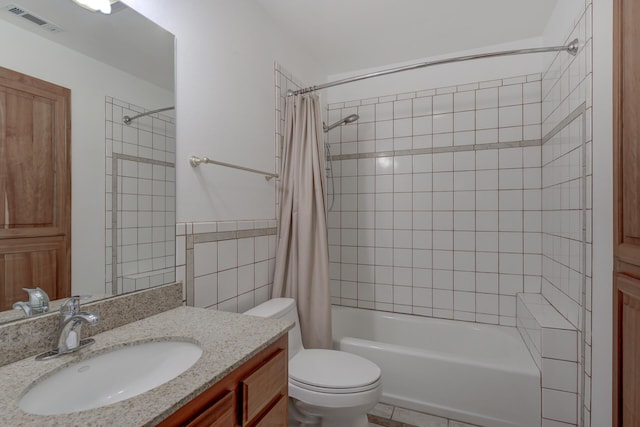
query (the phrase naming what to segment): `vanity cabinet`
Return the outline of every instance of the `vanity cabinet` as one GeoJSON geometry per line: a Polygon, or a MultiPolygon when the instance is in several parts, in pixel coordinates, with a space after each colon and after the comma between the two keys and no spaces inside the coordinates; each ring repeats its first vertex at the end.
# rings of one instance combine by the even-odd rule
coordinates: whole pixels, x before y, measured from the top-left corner
{"type": "Polygon", "coordinates": [[[161,427],[187,426],[192,427],[270,427],[287,426],[288,378],[287,333],[278,340],[189,402],[161,423],[161,427]]]}

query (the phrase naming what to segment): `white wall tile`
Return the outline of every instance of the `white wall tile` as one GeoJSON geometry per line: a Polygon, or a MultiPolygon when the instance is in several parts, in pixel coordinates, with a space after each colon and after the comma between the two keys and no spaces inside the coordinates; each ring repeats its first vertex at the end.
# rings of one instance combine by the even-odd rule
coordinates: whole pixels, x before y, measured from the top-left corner
{"type": "Polygon", "coordinates": [[[384,121],[393,119],[393,102],[388,102],[384,103],[380,103],[375,105],[375,118],[376,122],[384,121]]]}
{"type": "Polygon", "coordinates": [[[453,113],[448,113],[444,114],[436,114],[432,116],[433,128],[433,134],[440,133],[448,133],[453,131],[453,113]]]}
{"type": "Polygon", "coordinates": [[[197,307],[208,307],[217,303],[217,275],[216,273],[194,278],[194,305],[197,307]]]}
{"type": "Polygon", "coordinates": [[[405,118],[403,119],[397,119],[393,121],[393,135],[395,138],[411,136],[413,134],[412,127],[412,118],[405,118]]]}
{"type": "Polygon", "coordinates": [[[521,104],[523,103],[523,86],[520,84],[514,84],[516,85],[501,86],[499,89],[499,107],[521,104]]]}
{"type": "Polygon", "coordinates": [[[213,242],[211,243],[194,244],[194,275],[196,277],[214,273],[218,270],[218,242],[213,242]]]}
{"type": "Polygon", "coordinates": [[[442,95],[437,95],[433,97],[433,114],[452,113],[453,111],[453,94],[444,94],[442,95]]]}
{"type": "Polygon", "coordinates": [[[533,104],[527,104],[523,106],[523,125],[533,125],[541,123],[541,107],[539,103],[533,104]]]}
{"type": "Polygon", "coordinates": [[[576,331],[558,329],[544,328],[542,336],[542,356],[545,357],[569,361],[577,361],[577,335],[576,331]]]}
{"type": "Polygon", "coordinates": [[[498,88],[488,88],[476,91],[476,109],[494,108],[498,107],[498,88]]]}
{"type": "Polygon", "coordinates": [[[409,118],[413,116],[412,109],[413,103],[411,99],[399,101],[394,102],[394,119],[409,118]]]}
{"type": "Polygon", "coordinates": [[[238,286],[238,293],[241,294],[251,291],[255,288],[255,268],[254,264],[250,264],[238,268],[238,276],[237,280],[238,286]]]}
{"type": "Polygon", "coordinates": [[[432,104],[432,97],[428,96],[429,97],[421,97],[413,99],[413,117],[419,116],[430,115],[433,113],[432,104]]]}
{"type": "Polygon", "coordinates": [[[475,117],[476,125],[476,129],[490,129],[498,127],[498,108],[490,108],[488,109],[476,110],[476,119],[475,117]]]}
{"type": "Polygon", "coordinates": [[[499,139],[499,129],[489,129],[487,130],[476,130],[476,144],[488,144],[497,143],[499,139]]]}
{"type": "Polygon", "coordinates": [[[578,364],[575,362],[570,362],[546,358],[542,358],[542,387],[574,393],[577,393],[578,381],[578,364]]]}
{"type": "Polygon", "coordinates": [[[577,394],[543,388],[542,391],[542,414],[543,418],[547,418],[563,422],[576,424],[577,420],[577,394]]]}
{"type": "MultiPolygon", "coordinates": [[[[426,116],[413,117],[412,122],[412,135],[425,135],[433,133],[432,116],[428,115],[426,116]]],[[[413,146],[417,149],[418,147],[413,146]]]]}
{"type": "Polygon", "coordinates": [[[235,268],[231,269],[218,272],[218,300],[221,302],[237,296],[238,294],[238,270],[235,268]]]}
{"type": "MultiPolygon", "coordinates": [[[[218,270],[220,271],[228,269],[237,267],[237,240],[228,240],[224,241],[218,242],[218,270]]],[[[198,264],[196,260],[196,269],[198,264]]]]}
{"type": "Polygon", "coordinates": [[[381,139],[391,138],[394,136],[393,129],[393,125],[394,121],[391,120],[387,121],[377,121],[375,125],[375,139],[381,139]]]}
{"type": "Polygon", "coordinates": [[[249,264],[253,264],[254,260],[254,238],[245,238],[238,240],[238,265],[243,266],[249,264]]]}
{"type": "Polygon", "coordinates": [[[467,131],[475,129],[475,111],[464,111],[462,112],[458,112],[454,113],[454,131],[457,132],[467,131]]]}
{"type": "MultiPolygon", "coordinates": [[[[366,123],[375,121],[375,105],[363,105],[358,107],[358,112],[359,118],[358,123],[366,123]]],[[[329,121],[332,123],[340,119],[340,117],[333,117],[329,116],[329,121]]]]}
{"type": "Polygon", "coordinates": [[[471,90],[470,91],[460,92],[454,94],[454,112],[465,111],[475,110],[475,91],[471,90]]]}
{"type": "Polygon", "coordinates": [[[517,126],[522,126],[523,122],[523,111],[521,105],[514,105],[516,106],[499,107],[499,128],[517,126]]]}

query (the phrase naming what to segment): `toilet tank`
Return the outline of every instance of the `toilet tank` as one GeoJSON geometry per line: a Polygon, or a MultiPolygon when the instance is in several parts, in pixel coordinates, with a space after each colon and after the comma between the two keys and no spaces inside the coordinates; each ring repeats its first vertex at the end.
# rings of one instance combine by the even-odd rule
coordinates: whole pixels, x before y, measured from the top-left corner
{"type": "Polygon", "coordinates": [[[274,298],[263,303],[245,312],[244,314],[258,317],[280,319],[290,320],[296,323],[288,333],[288,355],[290,359],[301,350],[303,349],[299,319],[295,300],[291,298],[274,298]]]}

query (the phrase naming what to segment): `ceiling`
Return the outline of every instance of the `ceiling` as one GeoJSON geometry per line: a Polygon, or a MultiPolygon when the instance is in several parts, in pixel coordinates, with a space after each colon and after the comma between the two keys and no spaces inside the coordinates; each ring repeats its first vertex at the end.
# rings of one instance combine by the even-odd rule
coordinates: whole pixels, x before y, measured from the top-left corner
{"type": "MultiPolygon", "coordinates": [[[[541,36],[548,20],[558,0],[252,0],[258,3],[284,32],[311,53],[329,75],[398,63],[523,39],[541,36]]],[[[120,2],[111,16],[89,12],[77,6],[70,0],[0,0],[0,8],[13,3],[45,20],[56,24],[65,31],[58,33],[48,33],[35,25],[4,10],[0,10],[0,18],[34,32],[169,90],[173,90],[174,78],[173,57],[174,51],[173,36],[120,2]]]]}
{"type": "Polygon", "coordinates": [[[76,5],[70,0],[0,0],[0,18],[6,21],[98,60],[168,90],[174,91],[174,36],[120,2],[113,5],[113,14],[107,15],[88,11],[76,5]],[[29,21],[6,10],[7,5],[14,5],[40,18],[61,28],[62,32],[50,32],[29,21]]]}
{"type": "Polygon", "coordinates": [[[312,50],[312,55],[325,66],[329,75],[412,60],[534,37],[541,36],[558,0],[256,0],[290,37],[299,40],[300,45],[312,50]]]}

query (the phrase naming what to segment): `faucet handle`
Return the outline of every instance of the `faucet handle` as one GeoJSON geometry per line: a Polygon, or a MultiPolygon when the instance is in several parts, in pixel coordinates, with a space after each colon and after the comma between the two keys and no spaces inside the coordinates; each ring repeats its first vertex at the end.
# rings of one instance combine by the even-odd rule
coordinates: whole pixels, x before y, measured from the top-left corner
{"type": "Polygon", "coordinates": [[[15,310],[23,310],[26,318],[32,315],[32,310],[30,305],[26,302],[15,302],[11,307],[15,310]]]}
{"type": "Polygon", "coordinates": [[[63,303],[60,308],[60,320],[61,324],[67,319],[79,313],[80,311],[80,296],[72,296],[63,303]]]}
{"type": "Polygon", "coordinates": [[[29,296],[29,304],[33,312],[38,313],[47,313],[49,310],[49,305],[50,301],[49,297],[45,291],[38,287],[34,288],[22,288],[29,296]]]}

